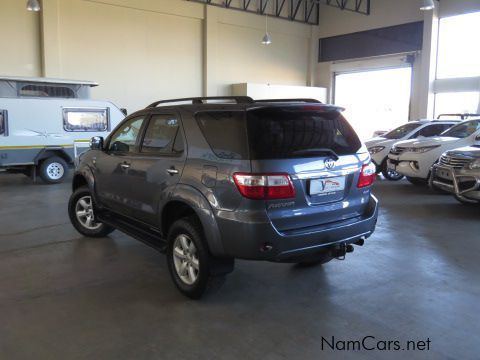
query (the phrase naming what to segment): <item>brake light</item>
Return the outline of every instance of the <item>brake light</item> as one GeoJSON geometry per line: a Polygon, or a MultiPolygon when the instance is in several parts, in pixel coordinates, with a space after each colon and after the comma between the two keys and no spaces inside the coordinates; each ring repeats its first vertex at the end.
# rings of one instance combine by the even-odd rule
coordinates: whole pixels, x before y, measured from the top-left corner
{"type": "Polygon", "coordinates": [[[293,184],[289,175],[285,173],[264,174],[246,173],[235,173],[233,176],[234,181],[240,193],[245,197],[251,199],[262,200],[283,199],[295,197],[295,190],[293,184]]]}
{"type": "Polygon", "coordinates": [[[375,165],[371,162],[367,164],[362,166],[362,169],[358,180],[357,187],[359,188],[363,188],[369,186],[373,184],[376,178],[376,169],[375,165]]]}

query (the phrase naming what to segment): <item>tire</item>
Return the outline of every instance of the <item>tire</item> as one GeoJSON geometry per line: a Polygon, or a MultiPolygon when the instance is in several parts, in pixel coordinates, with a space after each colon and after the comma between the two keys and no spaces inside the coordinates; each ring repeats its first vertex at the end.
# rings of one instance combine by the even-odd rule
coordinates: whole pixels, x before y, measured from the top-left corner
{"type": "Polygon", "coordinates": [[[426,180],[419,178],[410,177],[406,177],[407,181],[408,181],[412,184],[418,186],[423,186],[427,185],[428,182],[426,180]]]}
{"type": "Polygon", "coordinates": [[[94,211],[95,207],[91,195],[90,191],[87,186],[83,186],[74,191],[69,200],[68,209],[69,217],[72,224],[79,233],[87,237],[98,238],[107,236],[116,229],[100,222],[95,222],[94,211]],[[85,212],[85,215],[78,215],[81,211],[85,212]],[[89,221],[88,220],[89,215],[92,222],[90,222],[90,226],[88,226],[89,221]]]}
{"type": "Polygon", "coordinates": [[[403,179],[404,175],[398,173],[392,170],[389,170],[387,167],[387,161],[384,161],[382,164],[381,172],[385,179],[392,181],[398,181],[402,179],[403,179]]]}
{"type": "Polygon", "coordinates": [[[233,268],[233,259],[218,260],[210,254],[204,240],[203,231],[199,220],[195,217],[186,217],[174,222],[168,231],[167,242],[167,249],[166,253],[169,272],[174,283],[180,292],[191,299],[200,299],[205,293],[214,291],[221,287],[225,280],[225,273],[230,272],[233,268]],[[227,271],[223,272],[217,270],[218,263],[225,265],[225,261],[229,266],[227,271]]]}
{"type": "Polygon", "coordinates": [[[56,156],[52,156],[42,161],[39,167],[39,175],[44,182],[48,184],[52,184],[61,183],[65,178],[68,172],[68,166],[65,160],[60,157],[56,156]]]}

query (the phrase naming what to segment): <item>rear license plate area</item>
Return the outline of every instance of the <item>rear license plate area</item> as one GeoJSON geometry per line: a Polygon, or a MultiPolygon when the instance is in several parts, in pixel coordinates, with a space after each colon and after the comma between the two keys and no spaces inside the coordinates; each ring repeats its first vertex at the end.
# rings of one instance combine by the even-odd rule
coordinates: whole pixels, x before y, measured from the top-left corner
{"type": "Polygon", "coordinates": [[[345,187],[345,176],[336,177],[317,179],[313,179],[309,181],[308,186],[308,194],[315,197],[336,195],[339,194],[343,194],[345,187]]]}

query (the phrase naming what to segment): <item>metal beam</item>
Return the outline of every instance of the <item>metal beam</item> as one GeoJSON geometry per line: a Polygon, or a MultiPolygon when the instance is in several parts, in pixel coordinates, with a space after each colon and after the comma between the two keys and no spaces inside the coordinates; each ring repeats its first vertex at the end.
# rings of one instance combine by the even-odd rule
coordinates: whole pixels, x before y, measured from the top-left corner
{"type": "Polygon", "coordinates": [[[370,15],[371,11],[371,0],[324,0],[326,5],[338,8],[342,10],[350,11],[365,15],[370,15]]]}
{"type": "Polygon", "coordinates": [[[274,17],[281,19],[313,25],[319,25],[319,14],[320,0],[242,0],[186,0],[193,2],[235,10],[274,17]],[[303,4],[303,11],[300,10],[303,4]]]}

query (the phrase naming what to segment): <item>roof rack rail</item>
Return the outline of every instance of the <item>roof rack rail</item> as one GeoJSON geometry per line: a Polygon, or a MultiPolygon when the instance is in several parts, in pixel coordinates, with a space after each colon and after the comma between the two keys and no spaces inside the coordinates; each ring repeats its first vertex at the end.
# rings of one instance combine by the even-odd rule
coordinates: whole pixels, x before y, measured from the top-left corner
{"type": "Polygon", "coordinates": [[[161,104],[173,103],[178,102],[185,102],[189,101],[192,104],[202,104],[209,100],[234,100],[238,104],[250,104],[255,102],[253,99],[247,96],[217,96],[213,97],[201,97],[183,98],[164,100],[157,101],[147,106],[147,108],[154,108],[161,104]]]}
{"type": "Polygon", "coordinates": [[[293,102],[312,103],[323,103],[315,99],[303,98],[290,98],[288,99],[267,99],[255,100],[256,103],[265,103],[288,102],[293,102]]]}
{"type": "Polygon", "coordinates": [[[451,117],[455,116],[460,118],[461,120],[465,120],[470,117],[475,117],[480,116],[480,114],[468,113],[456,113],[454,114],[441,114],[437,116],[437,120],[440,120],[442,116],[443,117],[447,117],[447,116],[451,117]]]}

